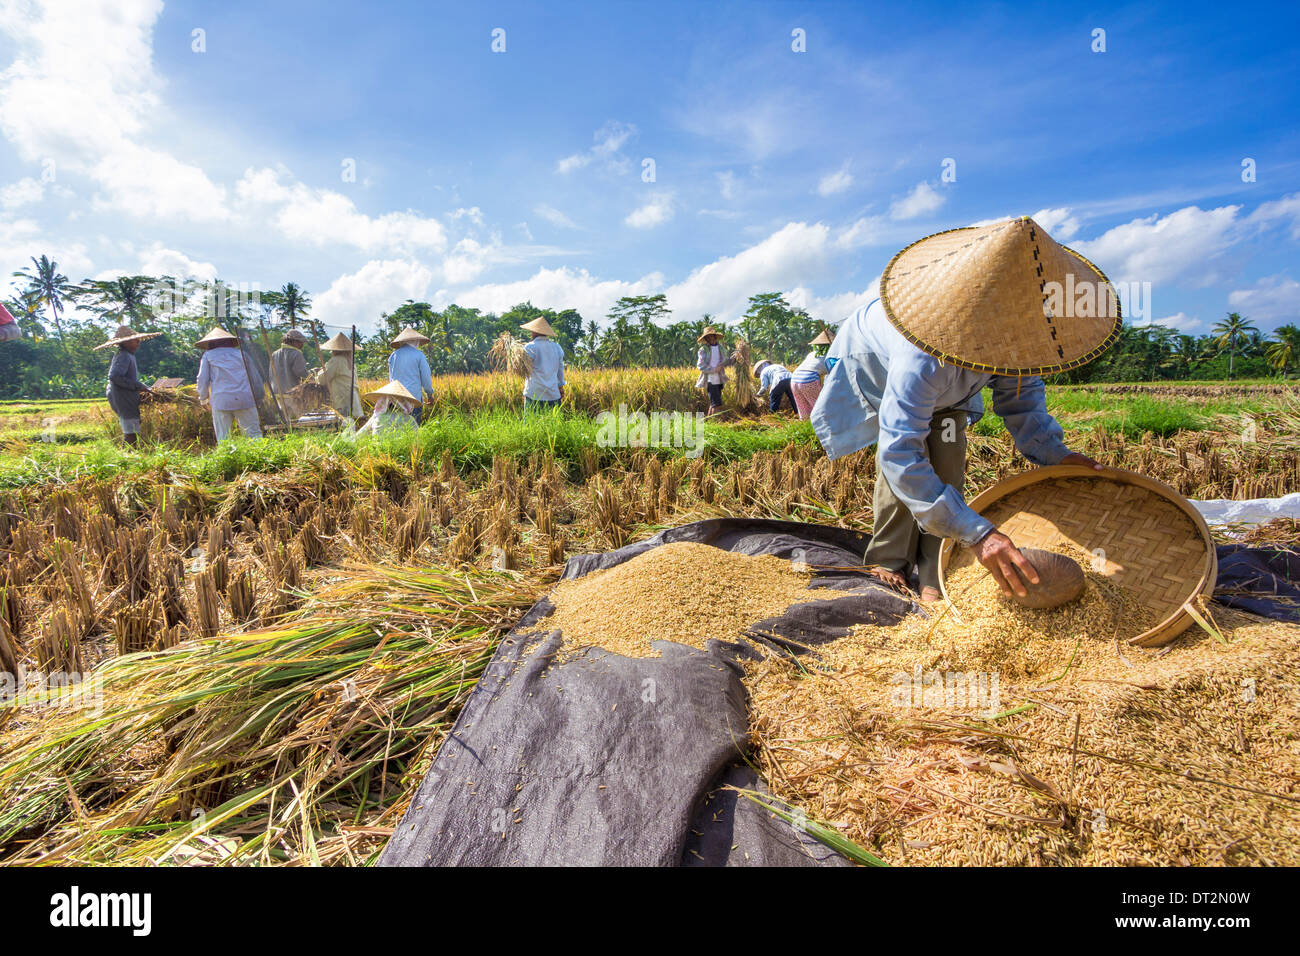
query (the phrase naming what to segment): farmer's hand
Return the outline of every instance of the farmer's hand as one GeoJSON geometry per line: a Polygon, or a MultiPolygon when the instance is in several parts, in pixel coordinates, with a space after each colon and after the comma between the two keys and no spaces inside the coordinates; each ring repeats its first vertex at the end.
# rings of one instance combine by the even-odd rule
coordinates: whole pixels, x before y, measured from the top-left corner
{"type": "Polygon", "coordinates": [[[1037,572],[1006,535],[995,530],[990,532],[972,547],[973,552],[982,565],[986,567],[998,583],[1003,594],[1010,596],[1013,592],[1022,597],[1028,594],[1020,575],[1033,584],[1039,584],[1037,572]]]}
{"type": "Polygon", "coordinates": [[[1069,452],[1060,462],[1060,464],[1067,465],[1076,465],[1086,467],[1090,467],[1097,470],[1101,470],[1105,467],[1100,463],[1088,456],[1077,452],[1069,452]]]}

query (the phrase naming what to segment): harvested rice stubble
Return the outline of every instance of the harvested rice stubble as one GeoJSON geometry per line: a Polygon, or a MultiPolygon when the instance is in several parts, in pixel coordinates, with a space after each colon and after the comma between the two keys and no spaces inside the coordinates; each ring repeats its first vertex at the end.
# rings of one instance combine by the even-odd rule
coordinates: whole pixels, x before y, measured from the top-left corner
{"type": "Polygon", "coordinates": [[[809,574],[794,571],[790,563],[777,557],[736,554],[708,545],[684,542],[659,546],[620,565],[558,584],[551,597],[556,609],[543,626],[562,630],[564,646],[572,652],[592,645],[629,657],[661,657],[650,643],[662,639],[702,649],[709,639],[736,640],[751,625],[784,612],[792,605],[819,597],[808,591],[809,574]]]}

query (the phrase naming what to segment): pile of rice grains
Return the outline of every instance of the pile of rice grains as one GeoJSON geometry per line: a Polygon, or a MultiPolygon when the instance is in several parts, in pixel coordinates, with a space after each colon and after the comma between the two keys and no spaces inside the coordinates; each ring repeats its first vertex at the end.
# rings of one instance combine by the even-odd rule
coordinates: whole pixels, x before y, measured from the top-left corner
{"type": "MultiPolygon", "coordinates": [[[[1109,579],[1082,562],[1088,583],[1081,599],[1056,610],[1029,610],[1004,599],[978,564],[955,570],[946,584],[953,603],[888,627],[865,625],[795,661],[773,655],[746,665],[755,760],[775,793],[896,865],[1295,865],[1300,859],[1300,628],[1217,607],[1218,636],[1194,625],[1168,646],[1147,650],[1124,642],[1158,622],[1109,579]]],[[[710,637],[734,639],[750,626],[810,597],[806,576],[778,558],[742,556],[699,544],[658,547],[616,568],[559,585],[551,624],[564,630],[567,647],[596,645],[630,656],[658,656],[648,643],[659,638],[699,647],[710,637]]]]}

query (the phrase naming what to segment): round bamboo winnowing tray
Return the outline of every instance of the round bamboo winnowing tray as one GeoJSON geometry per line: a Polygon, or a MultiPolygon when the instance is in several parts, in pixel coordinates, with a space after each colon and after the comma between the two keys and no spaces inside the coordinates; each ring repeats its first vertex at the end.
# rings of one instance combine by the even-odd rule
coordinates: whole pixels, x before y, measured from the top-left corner
{"type": "MultiPolygon", "coordinates": [[[[1215,582],[1217,566],[1215,547],[1204,519],[1187,500],[1172,489],[1145,476],[1117,469],[1096,470],[1079,466],[1053,466],[1033,470],[999,482],[969,503],[1018,546],[1051,549],[1067,543],[1099,557],[1095,568],[1110,577],[1136,600],[1155,611],[1160,623],[1140,633],[1118,636],[1132,644],[1151,647],[1169,642],[1194,621],[1188,609],[1202,594],[1208,599],[1215,582]]],[[[940,582],[945,598],[948,572],[974,562],[974,554],[953,539],[946,539],[940,552],[940,582]]]]}

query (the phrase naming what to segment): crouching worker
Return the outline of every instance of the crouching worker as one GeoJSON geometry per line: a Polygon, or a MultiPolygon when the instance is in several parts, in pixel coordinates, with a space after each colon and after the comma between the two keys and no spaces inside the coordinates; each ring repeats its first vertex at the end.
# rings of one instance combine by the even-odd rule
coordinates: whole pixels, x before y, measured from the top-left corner
{"type": "Polygon", "coordinates": [[[262,390],[262,384],[253,371],[253,380],[234,335],[217,326],[197,342],[197,346],[204,350],[197,379],[197,396],[210,409],[216,438],[219,443],[230,437],[232,423],[237,422],[244,437],[261,438],[262,434],[254,394],[262,390]]]}
{"type": "Polygon", "coordinates": [[[126,445],[137,446],[140,427],[140,406],[141,396],[150,394],[150,389],[140,382],[135,354],[143,341],[160,336],[162,332],[148,333],[136,333],[127,325],[120,325],[111,339],[93,349],[100,350],[116,345],[117,349],[109,366],[106,396],[110,408],[118,417],[126,445]]]}
{"type": "Polygon", "coordinates": [[[365,397],[374,401],[374,406],[370,417],[358,433],[376,435],[414,429],[418,427],[412,412],[419,408],[419,403],[401,382],[394,380],[375,390],[367,393],[365,397]]]}
{"type": "Polygon", "coordinates": [[[791,373],[782,365],[772,363],[770,360],[764,359],[754,364],[752,372],[759,379],[760,387],[756,395],[760,397],[766,393],[769,397],[769,412],[779,412],[783,399],[793,411],[796,407],[791,388],[791,373]]]}
{"type": "Polygon", "coordinates": [[[884,582],[902,588],[915,567],[923,602],[940,598],[938,558],[942,537],[952,537],[969,547],[1006,593],[1026,593],[1016,569],[1032,584],[1038,576],[1010,539],[965,504],[962,494],[966,461],[966,428],[983,415],[981,388],[991,386],[994,411],[1003,419],[1020,452],[1034,464],[1102,466],[1065,446],[1062,428],[1045,408],[1045,387],[1040,375],[1080,367],[1103,353],[1118,337],[1121,322],[1115,292],[1104,275],[1086,259],[1055,242],[1039,225],[1027,217],[986,226],[951,230],[918,241],[897,254],[881,275],[878,297],[846,319],[829,350],[826,383],[810,417],[818,438],[832,460],[876,443],[877,470],[874,497],[874,530],[864,560],[884,582]],[[1072,303],[1060,302],[1063,288],[1076,290],[1072,303]]]}

